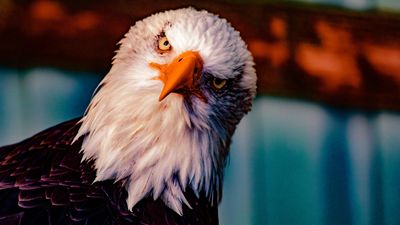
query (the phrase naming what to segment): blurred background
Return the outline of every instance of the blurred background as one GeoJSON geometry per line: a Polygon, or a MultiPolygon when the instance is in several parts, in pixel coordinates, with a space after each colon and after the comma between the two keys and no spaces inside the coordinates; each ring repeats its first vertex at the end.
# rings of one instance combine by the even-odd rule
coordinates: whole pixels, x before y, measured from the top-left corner
{"type": "Polygon", "coordinates": [[[276,1],[270,0],[166,1],[90,0],[86,1],[68,0],[0,0],[0,145],[12,144],[57,123],[82,115],[95,87],[109,69],[118,42],[133,23],[155,12],[190,5],[216,13],[228,19],[246,41],[255,58],[258,77],[258,94],[252,111],[242,120],[234,137],[230,160],[226,172],[223,201],[219,208],[221,225],[400,225],[400,0],[314,0],[276,1]]]}

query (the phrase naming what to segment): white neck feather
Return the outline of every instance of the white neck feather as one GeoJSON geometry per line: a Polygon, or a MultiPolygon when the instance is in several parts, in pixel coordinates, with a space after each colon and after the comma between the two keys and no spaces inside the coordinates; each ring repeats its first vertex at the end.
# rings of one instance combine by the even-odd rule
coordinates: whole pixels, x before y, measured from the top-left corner
{"type": "MultiPolygon", "coordinates": [[[[91,102],[86,115],[81,119],[82,124],[75,140],[82,136],[84,137],[82,148],[84,160],[94,159],[97,172],[96,181],[111,179],[126,179],[126,189],[128,193],[127,204],[130,210],[145,196],[152,195],[154,199],[161,197],[168,206],[179,214],[182,214],[182,202],[190,207],[183,194],[186,188],[190,187],[196,194],[204,190],[210,199],[216,197],[213,190],[219,185],[218,158],[218,146],[211,141],[210,128],[207,124],[198,121],[207,121],[206,118],[196,121],[187,113],[182,96],[175,94],[169,96],[160,103],[157,99],[162,87],[161,82],[156,80],[149,80],[145,82],[139,82],[126,74],[111,70],[102,82],[102,86],[91,102]]],[[[206,105],[199,101],[197,105],[203,107],[198,113],[206,117],[207,110],[206,105]]]]}

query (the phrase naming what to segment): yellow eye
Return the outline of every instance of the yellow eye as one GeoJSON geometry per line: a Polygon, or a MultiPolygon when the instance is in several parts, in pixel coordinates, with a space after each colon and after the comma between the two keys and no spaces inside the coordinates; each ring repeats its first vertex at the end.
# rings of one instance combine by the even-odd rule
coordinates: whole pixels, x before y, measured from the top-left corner
{"type": "Polygon", "coordinates": [[[172,47],[169,42],[167,38],[168,37],[161,37],[158,42],[158,49],[162,51],[167,51],[171,50],[172,47]]]}
{"type": "Polygon", "coordinates": [[[216,78],[214,78],[212,82],[213,87],[217,90],[218,90],[222,88],[226,85],[227,81],[227,80],[216,78]]]}

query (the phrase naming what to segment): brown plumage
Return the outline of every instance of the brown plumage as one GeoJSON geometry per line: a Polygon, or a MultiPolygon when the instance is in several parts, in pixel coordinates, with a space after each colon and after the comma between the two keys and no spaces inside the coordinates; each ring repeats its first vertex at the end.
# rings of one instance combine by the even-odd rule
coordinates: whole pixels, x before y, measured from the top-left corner
{"type": "Polygon", "coordinates": [[[193,208],[183,207],[183,216],[178,215],[164,204],[162,200],[153,200],[150,195],[138,203],[131,212],[127,209],[126,202],[127,193],[123,187],[123,180],[116,183],[112,180],[92,183],[95,177],[95,172],[92,161],[80,163],[83,154],[79,153],[81,146],[81,140],[70,145],[79,128],[78,118],[55,126],[17,144],[7,146],[0,148],[0,225],[59,225],[76,224],[88,225],[111,224],[171,224],[205,224],[209,225],[218,224],[217,206],[212,207],[202,193],[198,199],[190,189],[184,194],[193,208]]]}

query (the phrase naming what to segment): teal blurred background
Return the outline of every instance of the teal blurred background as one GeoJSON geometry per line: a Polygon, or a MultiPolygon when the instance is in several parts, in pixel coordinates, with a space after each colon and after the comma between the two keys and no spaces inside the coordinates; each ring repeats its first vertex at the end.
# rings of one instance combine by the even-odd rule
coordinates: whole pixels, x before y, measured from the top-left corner
{"type": "MultiPolygon", "coordinates": [[[[220,206],[220,219],[222,225],[371,225],[400,225],[400,114],[383,110],[369,111],[334,107],[326,104],[292,98],[277,97],[261,95],[255,99],[253,110],[242,120],[235,134],[224,184],[223,200],[220,206]]],[[[10,144],[21,140],[57,123],[82,115],[91,97],[93,91],[104,74],[67,71],[57,68],[42,68],[20,69],[2,66],[0,72],[0,145],[10,144]]],[[[307,0],[304,2],[323,3],[355,9],[364,9],[375,8],[396,11],[400,11],[400,0],[307,0]]]]}

